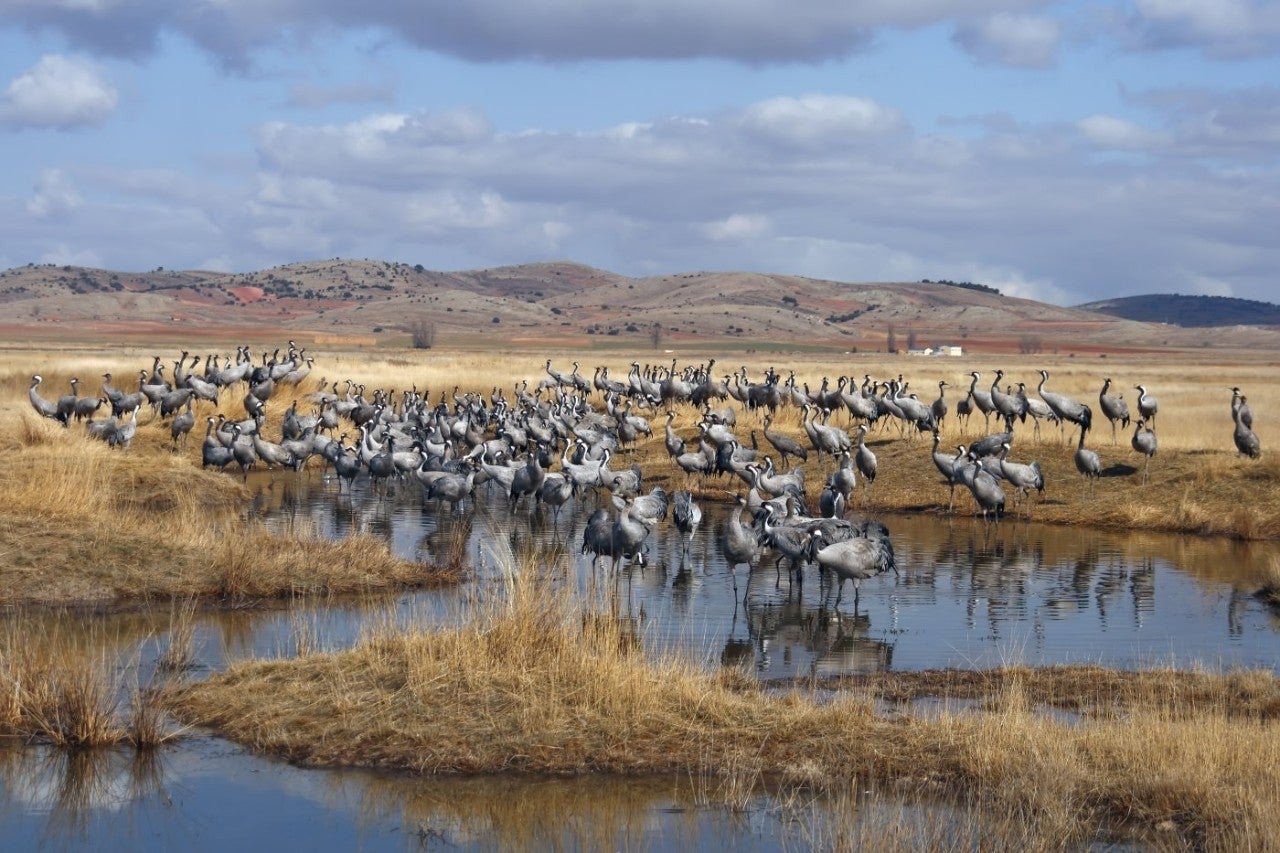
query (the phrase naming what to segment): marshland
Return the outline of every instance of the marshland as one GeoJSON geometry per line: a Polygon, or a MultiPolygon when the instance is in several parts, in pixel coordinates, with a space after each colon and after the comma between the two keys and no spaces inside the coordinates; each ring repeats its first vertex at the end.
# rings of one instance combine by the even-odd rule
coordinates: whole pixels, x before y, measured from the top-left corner
{"type": "MultiPolygon", "coordinates": [[[[127,448],[89,437],[85,421],[41,417],[27,397],[31,385],[56,405],[73,378],[92,397],[108,372],[121,389],[149,383],[157,354],[172,380],[179,348],[0,353],[0,474],[7,497],[0,540],[0,598],[6,606],[2,656],[5,816],[17,832],[37,832],[39,808],[72,814],[71,834],[102,831],[104,798],[150,817],[176,784],[198,792],[259,769],[299,800],[290,827],[328,810],[341,836],[393,847],[421,843],[684,846],[728,833],[741,846],[1076,846],[1115,839],[1163,847],[1265,847],[1280,785],[1276,751],[1276,560],[1280,505],[1267,416],[1277,408],[1264,359],[1198,356],[931,358],[860,354],[569,352],[314,351],[308,375],[272,388],[258,431],[282,445],[288,417],[318,416],[338,401],[387,402],[359,427],[348,413],[326,435],[354,459],[420,398],[422,411],[484,409],[489,422],[454,434],[453,461],[487,474],[457,504],[443,500],[429,463],[371,478],[368,461],[349,481],[318,453],[300,468],[202,464],[202,439],[215,417],[249,426],[243,380],[192,404],[193,429],[174,440],[173,420],[141,406],[127,448]],[[598,476],[556,507],[501,482],[504,461],[551,476],[591,462],[590,450],[529,437],[529,414],[575,396],[552,373],[607,373],[625,386],[634,361],[649,382],[712,364],[706,377],[730,388],[767,382],[809,393],[872,380],[877,395],[933,403],[944,380],[948,414],[936,426],[940,453],[1006,429],[996,416],[955,417],[971,386],[1037,395],[1037,385],[1092,407],[1083,445],[1099,454],[1099,477],[1077,471],[1078,425],[1015,418],[1006,462],[1038,465],[1045,485],[1024,496],[1006,479],[1004,507],[986,517],[963,483],[953,492],[932,459],[933,431],[888,414],[876,418],[863,439],[877,459],[874,482],[861,471],[837,508],[840,525],[822,527],[825,484],[842,460],[816,453],[793,395],[774,409],[714,395],[704,405],[620,394],[611,421],[643,416],[651,432],[620,442],[605,464],[630,484],[598,476]],[[776,471],[730,458],[722,474],[686,473],[665,446],[666,415],[689,452],[718,426],[776,471]],[[894,559],[847,579],[817,559],[838,536],[889,541],[894,559]],[[583,554],[593,512],[611,528],[657,488],[667,499],[666,514],[641,520],[638,543],[614,535],[583,554]],[[729,564],[721,542],[741,496],[752,503],[737,516],[756,538],[751,563],[729,564]],[[1159,399],[1154,457],[1133,449],[1140,385],[1159,399]],[[1262,447],[1259,459],[1237,452],[1234,387],[1244,393],[1262,447]],[[1114,435],[1098,399],[1106,377],[1133,415],[1114,435]],[[701,508],[702,522],[686,537],[674,519],[679,491],[701,508]],[[796,464],[806,472],[798,493],[762,485],[796,464]],[[767,432],[797,440],[809,459],[782,459],[767,432]],[[759,540],[792,519],[797,553],[783,540],[759,540]],[[526,441],[475,447],[519,425],[526,441]]],[[[826,424],[858,447],[859,422],[846,407],[825,415],[826,424]]],[[[593,385],[573,417],[582,431],[609,405],[593,385]]],[[[253,364],[288,358],[283,341],[250,346],[253,364]]],[[[421,422],[422,451],[443,438],[421,422]]]]}

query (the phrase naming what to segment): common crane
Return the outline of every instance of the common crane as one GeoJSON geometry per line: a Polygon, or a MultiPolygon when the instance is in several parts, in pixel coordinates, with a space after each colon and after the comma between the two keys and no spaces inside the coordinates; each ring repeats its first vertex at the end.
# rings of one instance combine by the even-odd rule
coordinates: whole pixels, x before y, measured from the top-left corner
{"type": "Polygon", "coordinates": [[[1235,427],[1233,436],[1235,445],[1239,453],[1253,459],[1260,458],[1260,442],[1258,437],[1250,427],[1244,423],[1243,412],[1247,410],[1246,397],[1240,396],[1240,405],[1236,407],[1234,414],[1235,427]]]}
{"type": "Polygon", "coordinates": [[[1139,396],[1137,400],[1137,406],[1140,417],[1145,420],[1153,426],[1158,410],[1158,402],[1157,398],[1149,393],[1144,385],[1139,384],[1134,387],[1139,391],[1139,396]]]}
{"type": "Polygon", "coordinates": [[[1111,423],[1113,430],[1113,444],[1116,443],[1117,421],[1125,430],[1130,424],[1130,415],[1128,407],[1122,395],[1113,395],[1107,393],[1112,383],[1111,377],[1106,377],[1099,395],[1099,405],[1102,412],[1111,423]]]}
{"type": "Polygon", "coordinates": [[[1135,432],[1131,440],[1131,444],[1134,450],[1144,455],[1145,459],[1143,475],[1143,483],[1148,482],[1150,459],[1156,454],[1158,447],[1157,437],[1154,431],[1146,427],[1146,420],[1141,418],[1136,422],[1135,432]]]}

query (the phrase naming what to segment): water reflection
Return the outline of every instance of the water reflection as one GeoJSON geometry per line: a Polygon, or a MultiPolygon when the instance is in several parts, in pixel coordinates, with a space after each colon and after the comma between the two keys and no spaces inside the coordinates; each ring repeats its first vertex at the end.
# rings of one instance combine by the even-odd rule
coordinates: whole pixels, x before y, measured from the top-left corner
{"type": "Polygon", "coordinates": [[[832,799],[769,786],[759,779],[671,777],[631,779],[596,777],[565,779],[510,777],[436,779],[358,771],[319,771],[294,768],[198,737],[179,748],[138,756],[123,750],[65,751],[39,747],[0,749],[0,818],[7,849],[156,849],[219,850],[246,845],[251,849],[521,849],[779,850],[819,846],[871,815],[900,813],[905,805],[890,798],[832,799]]]}
{"type": "Polygon", "coordinates": [[[711,663],[747,661],[764,678],[862,672],[873,669],[1087,662],[1134,666],[1169,663],[1274,667],[1280,647],[1274,618],[1248,594],[1261,577],[1261,548],[1248,543],[1143,533],[1118,534],[1010,520],[995,526],[965,518],[887,517],[903,573],[866,580],[857,612],[847,597],[834,609],[828,581],[811,567],[801,582],[773,570],[773,556],[766,556],[734,596],[734,580],[720,555],[717,539],[726,514],[722,505],[704,506],[705,518],[686,555],[675,530],[664,524],[648,539],[648,566],[626,567],[616,579],[578,553],[586,517],[598,505],[593,495],[569,504],[559,519],[544,510],[510,512],[506,502],[479,489],[476,511],[457,512],[423,501],[415,484],[404,485],[390,495],[374,494],[359,482],[339,496],[335,485],[315,476],[283,478],[259,494],[258,509],[272,525],[329,536],[357,530],[379,534],[399,553],[421,559],[462,559],[492,569],[494,552],[515,553],[534,545],[554,554],[588,599],[602,588],[617,596],[608,609],[633,617],[643,612],[647,644],[657,650],[677,649],[711,663]]]}

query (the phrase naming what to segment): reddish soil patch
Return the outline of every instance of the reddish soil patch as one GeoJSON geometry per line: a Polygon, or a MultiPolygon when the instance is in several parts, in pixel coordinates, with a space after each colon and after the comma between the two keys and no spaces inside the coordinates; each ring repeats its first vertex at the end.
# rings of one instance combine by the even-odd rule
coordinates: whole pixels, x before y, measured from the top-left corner
{"type": "Polygon", "coordinates": [[[264,292],[261,288],[253,286],[239,286],[230,288],[230,292],[241,301],[247,304],[259,301],[263,298],[264,292]]]}

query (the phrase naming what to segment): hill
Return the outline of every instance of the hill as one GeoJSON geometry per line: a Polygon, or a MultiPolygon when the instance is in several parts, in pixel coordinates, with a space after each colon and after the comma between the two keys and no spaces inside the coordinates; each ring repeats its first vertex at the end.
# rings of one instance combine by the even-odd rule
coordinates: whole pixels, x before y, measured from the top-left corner
{"type": "Polygon", "coordinates": [[[1280,326],[1280,305],[1259,301],[1228,297],[1167,294],[1149,294],[1098,301],[1076,306],[1084,310],[1096,311],[1122,318],[1144,322],[1163,323],[1190,328],[1200,328],[1241,325],[1280,326]]]}
{"type": "MultiPolygon", "coordinates": [[[[309,338],[316,342],[407,343],[409,329],[415,322],[434,329],[437,344],[514,344],[554,341],[570,347],[630,342],[637,346],[729,345],[738,348],[807,348],[853,351],[952,343],[971,351],[1096,352],[1217,346],[1216,336],[1001,295],[990,288],[957,282],[841,282],[785,275],[735,272],[701,272],[634,278],[565,261],[449,272],[385,261],[336,259],[300,262],[249,273],[156,270],[140,273],[67,266],[29,265],[0,273],[0,333],[16,337],[85,338],[238,338],[246,335],[309,338]]],[[[1254,330],[1231,341],[1230,345],[1280,349],[1280,330],[1254,330]]]]}

